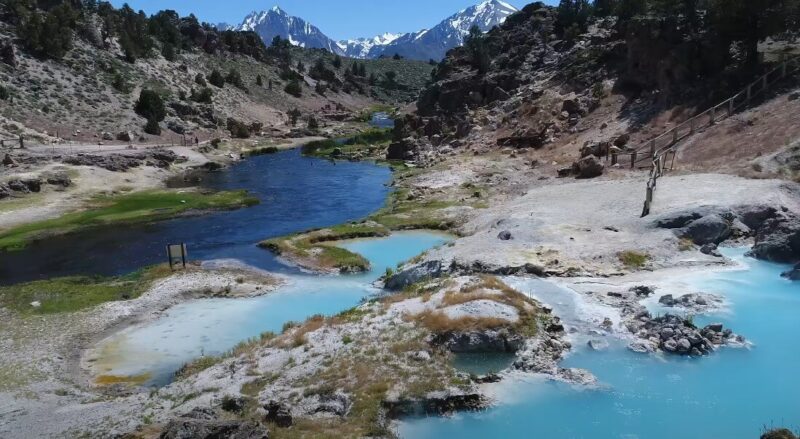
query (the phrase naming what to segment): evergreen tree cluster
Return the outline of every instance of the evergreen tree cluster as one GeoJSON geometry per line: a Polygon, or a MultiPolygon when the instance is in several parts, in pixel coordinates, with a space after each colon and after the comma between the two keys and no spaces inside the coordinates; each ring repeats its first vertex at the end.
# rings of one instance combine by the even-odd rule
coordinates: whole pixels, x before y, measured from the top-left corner
{"type": "Polygon", "coordinates": [[[99,44],[106,48],[111,47],[112,37],[117,40],[127,61],[134,63],[137,59],[151,57],[159,53],[169,61],[176,60],[179,52],[200,49],[211,53],[220,50],[244,54],[263,61],[268,56],[266,47],[258,35],[253,32],[218,31],[208,23],[201,23],[192,15],[181,17],[173,10],[163,10],[149,17],[142,11],[135,11],[127,4],[123,4],[118,10],[107,1],[87,0],[3,0],[0,4],[0,20],[13,25],[24,49],[38,56],[56,59],[62,58],[73,46],[75,37],[84,36],[90,43],[99,44]],[[88,37],[99,32],[99,41],[94,41],[98,37],[88,37]]]}

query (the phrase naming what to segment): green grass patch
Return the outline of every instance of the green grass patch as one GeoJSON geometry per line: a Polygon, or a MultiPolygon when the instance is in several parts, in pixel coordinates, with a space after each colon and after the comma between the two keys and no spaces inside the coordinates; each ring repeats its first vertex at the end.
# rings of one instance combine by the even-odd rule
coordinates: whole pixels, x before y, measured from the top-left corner
{"type": "Polygon", "coordinates": [[[130,223],[154,221],[172,218],[178,215],[195,211],[233,209],[258,204],[259,200],[248,195],[245,190],[210,193],[182,191],[145,191],[121,195],[101,196],[93,198],[90,209],[66,214],[58,218],[30,223],[0,232],[0,250],[15,250],[22,249],[31,241],[48,236],[73,232],[84,228],[114,223],[130,223]]]}
{"type": "Polygon", "coordinates": [[[649,261],[650,257],[648,254],[635,251],[623,251],[618,254],[619,260],[628,268],[641,268],[649,261]]]}
{"type": "Polygon", "coordinates": [[[364,271],[369,269],[369,262],[362,256],[340,247],[334,246],[333,242],[350,239],[385,236],[389,234],[389,230],[381,225],[373,223],[349,223],[326,228],[262,241],[259,246],[275,253],[302,267],[317,270],[338,270],[343,272],[364,271]]]}
{"type": "Polygon", "coordinates": [[[428,229],[435,230],[448,230],[453,226],[452,222],[444,218],[438,211],[450,207],[458,205],[456,202],[431,200],[423,201],[411,198],[407,189],[398,189],[391,194],[385,207],[368,218],[392,230],[428,229]]]}
{"type": "Polygon", "coordinates": [[[172,271],[165,265],[156,265],[127,275],[115,277],[101,277],[75,276],[28,282],[10,286],[0,287],[0,305],[24,315],[43,314],[52,314],[78,311],[111,301],[128,300],[138,297],[150,287],[153,281],[170,275],[172,271]],[[41,306],[33,307],[31,302],[39,302],[41,306]]]}
{"type": "Polygon", "coordinates": [[[392,129],[386,129],[370,128],[359,133],[343,141],[339,141],[327,139],[309,142],[301,147],[301,151],[304,155],[332,159],[354,157],[354,156],[367,157],[375,157],[392,139],[392,129]]]}

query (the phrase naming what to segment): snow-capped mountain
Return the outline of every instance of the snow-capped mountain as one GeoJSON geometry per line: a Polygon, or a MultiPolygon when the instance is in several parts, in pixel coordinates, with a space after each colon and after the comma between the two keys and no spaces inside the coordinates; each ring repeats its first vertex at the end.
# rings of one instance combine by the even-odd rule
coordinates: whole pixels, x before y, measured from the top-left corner
{"type": "Polygon", "coordinates": [[[346,56],[353,58],[377,58],[382,52],[383,47],[391,43],[404,35],[400,34],[384,33],[384,34],[371,38],[361,38],[339,41],[337,44],[344,52],[346,56]]]}
{"type": "Polygon", "coordinates": [[[288,40],[295,45],[308,48],[321,48],[337,54],[344,55],[344,51],[339,47],[335,41],[328,37],[319,29],[301,18],[289,15],[277,5],[267,11],[253,12],[246,16],[242,23],[233,27],[234,30],[243,31],[255,31],[268,46],[276,35],[288,40]]]}
{"type": "Polygon", "coordinates": [[[476,24],[484,33],[504,21],[510,15],[517,11],[515,7],[500,0],[486,0],[481,3],[462,10],[429,29],[403,34],[386,33],[372,38],[361,38],[336,42],[327,36],[319,29],[301,18],[289,15],[277,6],[267,11],[251,12],[240,25],[228,27],[233,30],[257,32],[268,46],[276,35],[301,47],[325,49],[333,53],[354,58],[370,59],[398,54],[404,57],[417,60],[442,59],[448,50],[462,44],[471,27],[476,24]]]}
{"type": "MultiPolygon", "coordinates": [[[[516,8],[509,4],[499,0],[486,0],[479,4],[465,9],[444,20],[432,28],[413,33],[406,34],[383,46],[378,56],[382,55],[391,56],[397,54],[407,58],[422,60],[434,59],[439,60],[443,58],[448,50],[454,47],[462,45],[472,26],[476,25],[484,32],[488,31],[495,26],[503,23],[508,16],[518,11],[516,8]]],[[[370,56],[377,52],[373,46],[370,56]]]]}

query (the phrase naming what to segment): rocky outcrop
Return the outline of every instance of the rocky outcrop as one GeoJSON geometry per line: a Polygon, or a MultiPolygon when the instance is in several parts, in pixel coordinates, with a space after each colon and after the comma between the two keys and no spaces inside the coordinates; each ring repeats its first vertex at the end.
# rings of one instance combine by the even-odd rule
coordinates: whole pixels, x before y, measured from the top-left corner
{"type": "Polygon", "coordinates": [[[795,281],[800,281],[800,263],[797,264],[790,270],[783,273],[782,272],[782,276],[790,280],[795,281]]]}
{"type": "Polygon", "coordinates": [[[724,241],[730,237],[732,232],[730,220],[724,218],[718,214],[711,214],[692,221],[681,232],[682,237],[691,239],[696,245],[714,244],[718,244],[724,241]]]}
{"type": "Polygon", "coordinates": [[[524,338],[518,334],[512,333],[506,330],[488,330],[484,331],[456,332],[451,332],[435,335],[431,342],[435,345],[441,346],[450,351],[456,353],[489,353],[506,352],[511,353],[516,352],[524,345],[524,338]]]}
{"type": "Polygon", "coordinates": [[[6,184],[9,189],[16,192],[25,193],[37,193],[41,191],[42,180],[35,178],[30,178],[28,179],[15,179],[9,180],[6,184]]]}
{"type": "Polygon", "coordinates": [[[783,215],[766,220],[758,230],[755,239],[755,244],[749,254],[757,258],[775,262],[790,263],[800,260],[800,218],[788,215],[783,215]]]}
{"type": "Polygon", "coordinates": [[[573,166],[572,172],[578,179],[586,179],[598,177],[602,175],[604,171],[604,166],[596,156],[592,155],[589,155],[577,161],[573,166]]]}
{"type": "Polygon", "coordinates": [[[385,282],[385,289],[396,291],[411,285],[424,280],[439,278],[442,274],[442,265],[440,261],[433,260],[413,266],[390,277],[385,282]]]}
{"type": "MultiPolygon", "coordinates": [[[[677,236],[690,239],[697,245],[705,246],[719,244],[730,238],[754,238],[755,243],[748,255],[756,258],[775,262],[792,263],[800,261],[800,218],[786,209],[762,205],[751,205],[728,209],[706,206],[687,211],[670,214],[656,219],[655,226],[662,228],[674,229],[677,236]]],[[[715,255],[716,247],[704,247],[704,253],[715,255]]]]}
{"type": "Polygon", "coordinates": [[[71,186],[72,182],[70,176],[65,172],[55,172],[46,176],[46,180],[48,184],[65,188],[71,186]]]}
{"type": "Polygon", "coordinates": [[[18,62],[15,47],[11,41],[7,41],[0,43],[0,60],[5,64],[10,66],[14,68],[18,67],[18,62]]]}
{"type": "Polygon", "coordinates": [[[676,298],[671,294],[664,295],[659,298],[659,303],[667,307],[681,308],[694,313],[700,313],[719,308],[724,302],[723,298],[714,294],[696,293],[689,293],[676,298]]]}
{"type": "Polygon", "coordinates": [[[451,391],[432,393],[423,398],[417,399],[411,399],[389,400],[383,401],[382,406],[385,411],[387,417],[391,419],[396,419],[414,416],[436,416],[451,415],[458,412],[483,410],[487,405],[488,401],[482,395],[475,393],[463,393],[451,391]]]}
{"type": "Polygon", "coordinates": [[[197,409],[181,417],[169,421],[159,436],[160,439],[218,439],[222,438],[235,439],[269,439],[268,430],[264,427],[248,421],[228,421],[218,420],[215,413],[207,409],[197,409]]]}
{"type": "Polygon", "coordinates": [[[651,352],[660,351],[671,354],[698,356],[707,355],[721,345],[744,346],[746,342],[743,337],[735,334],[729,329],[724,329],[721,324],[712,324],[700,329],[695,326],[687,319],[671,314],[654,318],[646,310],[642,310],[626,323],[627,328],[640,339],[630,344],[629,348],[637,352],[651,352]]]}
{"type": "Polygon", "coordinates": [[[289,427],[293,425],[293,418],[288,407],[276,401],[270,401],[263,407],[266,412],[265,420],[278,426],[284,428],[289,427]]]}
{"type": "Polygon", "coordinates": [[[63,162],[71,165],[88,166],[94,166],[106,169],[113,172],[124,172],[132,168],[144,165],[162,168],[167,168],[178,159],[177,155],[172,150],[155,150],[144,153],[118,154],[99,155],[83,154],[79,154],[65,158],[63,162]]]}

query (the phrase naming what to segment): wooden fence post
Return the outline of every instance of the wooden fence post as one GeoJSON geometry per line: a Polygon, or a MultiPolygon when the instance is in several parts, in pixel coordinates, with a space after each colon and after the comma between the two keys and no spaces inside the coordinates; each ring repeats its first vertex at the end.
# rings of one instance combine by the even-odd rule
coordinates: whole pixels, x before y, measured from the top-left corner
{"type": "Polygon", "coordinates": [[[611,155],[611,164],[612,166],[617,164],[618,158],[618,154],[615,153],[611,155]]]}
{"type": "Polygon", "coordinates": [[[785,78],[787,74],[787,62],[785,61],[784,60],[781,66],[782,72],[782,77],[785,78]]]}
{"type": "Polygon", "coordinates": [[[650,143],[650,149],[651,157],[655,156],[656,146],[656,140],[654,139],[652,139],[650,143]]]}
{"type": "Polygon", "coordinates": [[[747,103],[749,104],[750,101],[752,96],[752,84],[749,84],[747,88],[747,103]]]}
{"type": "Polygon", "coordinates": [[[677,143],[678,139],[678,127],[677,127],[673,129],[673,143],[677,143]]]}
{"type": "Polygon", "coordinates": [[[631,155],[631,169],[634,169],[637,155],[637,152],[633,152],[631,155]]]}
{"type": "Polygon", "coordinates": [[[695,119],[694,117],[690,119],[690,134],[694,134],[695,132],[695,119]]]}
{"type": "Polygon", "coordinates": [[[20,134],[19,139],[20,148],[23,149],[25,148],[24,143],[23,135],[21,135],[20,134]]]}
{"type": "Polygon", "coordinates": [[[732,116],[734,111],[734,98],[732,98],[729,100],[728,113],[728,117],[732,116]]]}
{"type": "Polygon", "coordinates": [[[768,87],[768,80],[767,75],[764,75],[762,79],[762,91],[766,91],[766,90],[768,87]]]}
{"type": "Polygon", "coordinates": [[[710,125],[714,125],[715,123],[715,113],[716,107],[712,107],[710,110],[710,125]]]}

